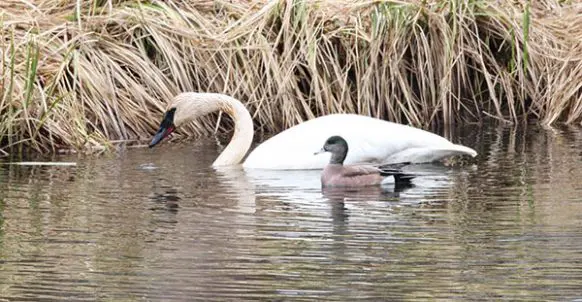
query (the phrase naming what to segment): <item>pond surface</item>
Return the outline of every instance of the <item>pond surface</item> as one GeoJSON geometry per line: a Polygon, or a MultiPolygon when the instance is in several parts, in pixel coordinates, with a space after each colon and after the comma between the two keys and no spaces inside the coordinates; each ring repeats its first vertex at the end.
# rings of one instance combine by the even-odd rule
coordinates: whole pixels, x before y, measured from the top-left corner
{"type": "Polygon", "coordinates": [[[77,166],[36,166],[0,165],[0,301],[99,300],[205,301],[261,299],[274,301],[321,300],[349,301],[356,298],[372,300],[547,300],[570,301],[582,298],[582,131],[577,128],[542,129],[533,127],[475,129],[466,127],[451,134],[453,140],[475,148],[481,155],[468,165],[448,167],[436,164],[411,167],[428,174],[416,180],[415,187],[396,192],[390,186],[353,192],[322,192],[317,171],[246,172],[238,168],[216,170],[209,167],[219,151],[213,139],[179,144],[165,143],[154,149],[129,149],[119,154],[96,158],[58,157],[57,161],[77,161],[77,166]]]}

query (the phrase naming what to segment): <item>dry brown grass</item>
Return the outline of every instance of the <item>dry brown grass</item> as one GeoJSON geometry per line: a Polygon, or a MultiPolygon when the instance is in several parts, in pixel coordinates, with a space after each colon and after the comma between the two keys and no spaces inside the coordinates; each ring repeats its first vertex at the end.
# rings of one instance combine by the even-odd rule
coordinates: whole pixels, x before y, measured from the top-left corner
{"type": "MultiPolygon", "coordinates": [[[[435,122],[455,123],[493,118],[512,123],[534,118],[545,124],[558,122],[577,123],[582,122],[582,5],[573,1],[542,0],[530,5],[523,1],[298,1],[97,1],[50,0],[24,1],[9,0],[0,2],[2,30],[0,34],[2,59],[0,85],[0,151],[23,147],[43,152],[53,152],[62,148],[85,150],[101,149],[116,140],[147,139],[156,128],[167,100],[180,91],[209,91],[230,94],[246,103],[259,130],[279,131],[306,119],[333,112],[354,112],[424,127],[435,122]]],[[[192,126],[181,129],[181,133],[194,135],[212,132],[215,124],[211,119],[203,119],[192,126]]]]}

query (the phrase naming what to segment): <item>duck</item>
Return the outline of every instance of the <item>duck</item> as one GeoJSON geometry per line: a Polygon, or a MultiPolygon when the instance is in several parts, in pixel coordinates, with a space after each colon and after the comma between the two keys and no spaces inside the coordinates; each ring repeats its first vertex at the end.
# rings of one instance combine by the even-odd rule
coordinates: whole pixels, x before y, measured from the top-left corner
{"type": "Polygon", "coordinates": [[[254,130],[252,117],[244,105],[238,100],[226,94],[199,92],[183,92],[172,98],[168,105],[158,130],[149,144],[150,148],[154,147],[179,127],[199,117],[218,111],[228,114],[234,122],[234,132],[230,141],[212,164],[216,167],[242,164],[243,169],[299,170],[322,169],[328,164],[331,155],[327,153],[314,155],[314,150],[320,149],[321,142],[333,135],[339,135],[350,143],[351,149],[345,160],[345,164],[367,163],[372,164],[386,164],[403,162],[424,163],[440,160],[452,156],[463,155],[475,157],[478,152],[468,147],[453,143],[441,136],[424,130],[367,116],[354,114],[331,114],[307,120],[271,137],[258,146],[242,161],[253,143],[254,130]]]}
{"type": "Polygon", "coordinates": [[[378,186],[385,181],[387,177],[392,176],[394,180],[395,187],[407,186],[411,185],[411,180],[416,176],[404,173],[401,168],[411,163],[408,162],[384,165],[378,167],[369,165],[343,165],[349,150],[347,141],[340,136],[332,136],[325,141],[324,147],[318,153],[323,153],[327,152],[331,153],[330,161],[323,170],[321,176],[321,182],[322,188],[327,188],[332,187],[336,188],[378,186]]]}

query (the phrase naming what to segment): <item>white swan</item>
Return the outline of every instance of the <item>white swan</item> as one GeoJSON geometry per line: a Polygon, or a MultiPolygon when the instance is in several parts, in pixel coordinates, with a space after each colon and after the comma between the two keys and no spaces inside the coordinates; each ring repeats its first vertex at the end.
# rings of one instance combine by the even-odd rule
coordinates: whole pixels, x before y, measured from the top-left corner
{"type": "MultiPolygon", "coordinates": [[[[454,155],[463,155],[476,156],[477,152],[470,148],[452,143],[441,136],[419,129],[370,117],[352,114],[332,114],[307,121],[292,127],[268,139],[251,152],[243,164],[243,168],[254,168],[283,170],[288,169],[323,169],[330,160],[330,153],[313,155],[330,136],[339,135],[348,141],[351,147],[346,159],[345,164],[359,164],[363,163],[384,164],[403,162],[420,163],[430,162],[454,155]]],[[[230,115],[236,125],[232,140],[214,162],[212,166],[224,166],[240,164],[251,145],[254,133],[252,119],[248,111],[241,102],[227,95],[215,93],[201,93],[187,92],[175,96],[169,105],[159,129],[149,146],[153,147],[175,130],[175,128],[198,117],[220,110],[230,115]]]]}

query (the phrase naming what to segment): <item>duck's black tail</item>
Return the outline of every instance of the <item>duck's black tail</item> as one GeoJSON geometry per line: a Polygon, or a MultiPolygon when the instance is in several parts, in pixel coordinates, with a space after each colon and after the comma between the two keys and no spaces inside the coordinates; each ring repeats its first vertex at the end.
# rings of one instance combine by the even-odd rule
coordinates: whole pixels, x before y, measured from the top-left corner
{"type": "Polygon", "coordinates": [[[385,176],[393,176],[395,181],[395,186],[411,186],[411,180],[415,178],[415,174],[405,173],[400,169],[405,166],[410,164],[410,162],[402,162],[404,163],[388,164],[379,166],[380,171],[380,175],[385,176]]]}

